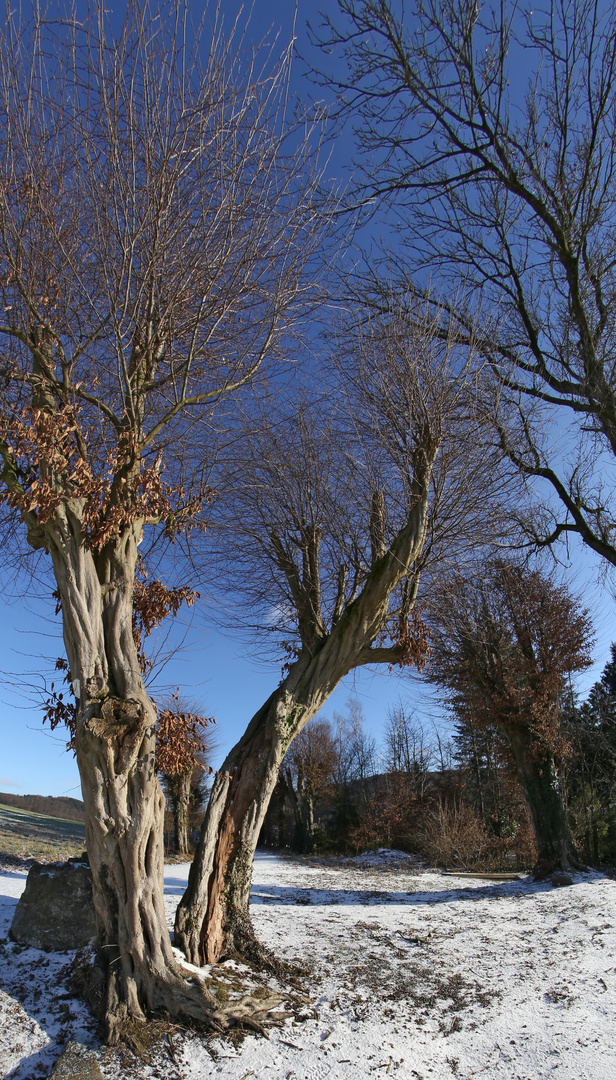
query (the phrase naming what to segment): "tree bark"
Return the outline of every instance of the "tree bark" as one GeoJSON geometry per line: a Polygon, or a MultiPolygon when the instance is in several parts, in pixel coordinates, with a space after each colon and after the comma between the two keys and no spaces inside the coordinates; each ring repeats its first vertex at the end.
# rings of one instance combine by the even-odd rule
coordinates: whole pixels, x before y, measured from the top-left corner
{"type": "Polygon", "coordinates": [[[281,763],[290,741],[320,708],[329,692],[310,671],[312,664],[296,663],[291,673],[252,719],[245,733],[227,757],[213,785],[187,887],[176,914],[175,939],[192,964],[217,963],[223,955],[238,954],[259,964],[271,962],[269,956],[256,940],[248,912],[254,853],[271,796],[277,782],[281,763]]]}
{"type": "Polygon", "coordinates": [[[82,532],[80,506],[66,503],[58,510],[53,525],[47,524],[50,551],[61,600],[64,640],[77,704],[76,751],[86,815],[86,843],[93,880],[93,895],[98,927],[97,949],[105,976],[104,1017],[106,1039],[117,1042],[127,1021],[142,1020],[152,1013],[199,1021],[219,1031],[227,1022],[223,1011],[200,981],[187,982],[174,958],[165,916],[163,892],[163,839],[164,799],[155,770],[155,710],[144,689],[132,632],[132,595],[140,526],[130,526],[121,538],[97,555],[88,549],[82,532]]]}
{"type": "Polygon", "coordinates": [[[360,595],[349,604],[329,634],[303,648],[284,681],[252,719],[245,733],[227,757],[214,783],[186,891],[176,912],[175,939],[193,965],[218,962],[225,954],[236,953],[256,963],[271,964],[271,959],[257,941],[249,918],[249,899],[254,851],[284,755],[291,741],[322,706],[343,677],[357,665],[381,662],[394,663],[400,658],[396,648],[372,647],[375,639],[386,623],[391,595],[423,548],[426,533],[430,475],[438,447],[426,436],[426,443],[417,454],[414,487],[416,497],[406,522],[390,548],[372,568],[360,595]]]}
{"type": "Polygon", "coordinates": [[[518,777],[528,806],[537,846],[538,855],[534,873],[535,877],[542,878],[558,870],[568,872],[585,869],[579,858],[569,827],[559,785],[557,772],[553,756],[534,739],[531,731],[524,725],[508,724],[503,726],[512,747],[518,777]]]}
{"type": "Polygon", "coordinates": [[[177,788],[174,801],[174,821],[175,843],[176,852],[181,855],[190,855],[189,830],[189,812],[191,789],[192,770],[182,772],[177,778],[177,788]]]}

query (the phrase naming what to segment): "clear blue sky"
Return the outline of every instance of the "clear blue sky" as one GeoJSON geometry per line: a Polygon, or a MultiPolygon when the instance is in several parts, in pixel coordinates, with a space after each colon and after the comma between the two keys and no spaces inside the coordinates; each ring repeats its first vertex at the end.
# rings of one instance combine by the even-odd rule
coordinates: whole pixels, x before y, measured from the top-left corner
{"type": "MultiPolygon", "coordinates": [[[[21,598],[2,603],[0,623],[0,668],[4,676],[0,685],[0,791],[80,796],[78,772],[72,755],[64,750],[64,735],[58,730],[53,737],[41,724],[41,708],[32,703],[32,686],[41,686],[41,676],[49,673],[54,658],[63,654],[59,619],[54,616],[48,588],[44,598],[21,598]]],[[[218,764],[280,680],[280,667],[250,660],[245,640],[232,638],[209,625],[207,606],[203,601],[188,622],[179,619],[173,635],[187,634],[182,651],[169,662],[158,683],[171,688],[178,687],[207,714],[217,717],[218,764]]],[[[388,708],[401,696],[412,705],[427,728],[438,711],[430,691],[416,678],[363,671],[347,678],[331,698],[323,712],[330,717],[334,710],[343,711],[350,692],[356,692],[363,706],[369,729],[378,739],[388,708]]],[[[593,614],[597,638],[595,667],[579,681],[582,692],[594,682],[608,658],[610,642],[615,638],[613,600],[607,589],[597,584],[598,567],[596,558],[574,543],[567,579],[593,614]]],[[[293,6],[262,0],[254,5],[250,34],[256,42],[272,29],[281,28],[280,49],[289,38],[293,21],[293,6]]],[[[305,56],[310,52],[305,29],[306,18],[315,19],[316,5],[300,0],[296,24],[299,49],[305,56]]],[[[342,176],[350,158],[351,145],[349,136],[333,150],[329,172],[342,176]]],[[[312,89],[303,81],[303,64],[295,63],[293,83],[295,92],[305,97],[312,89]]],[[[227,24],[241,5],[228,0],[223,5],[227,24]]]]}

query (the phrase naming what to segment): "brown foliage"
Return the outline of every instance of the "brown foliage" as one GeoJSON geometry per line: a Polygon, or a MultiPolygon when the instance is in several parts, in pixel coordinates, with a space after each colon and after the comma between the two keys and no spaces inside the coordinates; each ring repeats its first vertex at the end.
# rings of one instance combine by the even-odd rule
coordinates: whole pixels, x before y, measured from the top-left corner
{"type": "Polygon", "coordinates": [[[3,477],[6,487],[0,490],[0,501],[18,510],[25,519],[34,514],[39,527],[52,519],[64,499],[75,499],[81,503],[81,519],[84,545],[99,553],[107,543],[135,521],[165,522],[166,536],[173,539],[211,498],[211,489],[204,487],[198,494],[187,499],[183,488],[166,484],[161,477],[162,462],[160,453],[151,465],[139,463],[140,453],[134,431],[122,433],[116,446],[108,450],[99,468],[95,470],[87,456],[87,447],[90,441],[88,429],[81,422],[79,410],[72,404],[53,407],[28,407],[8,416],[0,416],[0,442],[4,464],[3,477]]]}
{"type": "Polygon", "coordinates": [[[466,802],[459,800],[452,803],[439,801],[431,806],[422,823],[422,827],[417,836],[417,849],[432,865],[452,868],[482,870],[509,870],[513,868],[528,869],[535,863],[537,853],[528,812],[520,805],[520,818],[506,836],[496,836],[474,808],[466,802]]]}
{"type": "Polygon", "coordinates": [[[514,814],[502,835],[497,835],[492,823],[486,820],[470,802],[460,776],[453,773],[447,777],[434,773],[423,795],[415,790],[410,776],[402,773],[391,773],[384,778],[377,792],[359,812],[359,821],[350,831],[349,838],[354,849],[359,851],[384,846],[407,851],[419,855],[431,866],[483,870],[506,870],[514,867],[529,868],[537,858],[529,815],[519,791],[514,814]]]}
{"type": "Polygon", "coordinates": [[[151,634],[170,613],[174,618],[183,602],[189,607],[193,606],[196,600],[200,598],[200,594],[189,586],[167,587],[160,580],[147,581],[147,571],[142,562],[139,568],[133,591],[133,637],[138,653],[141,671],[145,676],[151,668],[151,663],[145,655],[143,639],[151,634]]]}
{"type": "Polygon", "coordinates": [[[159,711],[157,726],[156,767],[158,772],[171,777],[177,776],[183,773],[191,772],[196,767],[213,774],[213,767],[202,765],[198,755],[207,753],[210,748],[210,742],[206,735],[206,729],[217,721],[212,718],[205,718],[182,709],[178,692],[172,698],[170,706],[159,711]]]}
{"type": "MultiPolygon", "coordinates": [[[[409,612],[404,601],[402,608],[389,629],[389,635],[394,644],[394,648],[398,651],[397,666],[402,669],[415,666],[418,672],[422,673],[431,654],[430,643],[430,632],[422,617],[422,605],[415,605],[409,612]]],[[[393,664],[388,669],[393,671],[393,664]]]]}
{"type": "Polygon", "coordinates": [[[450,579],[433,610],[431,679],[446,688],[455,713],[465,722],[478,725],[523,726],[531,732],[537,754],[550,753],[556,761],[566,759],[568,746],[559,724],[559,699],[570,673],[586,668],[592,662],[589,653],[592,636],[589,614],[580,608],[565,587],[556,585],[548,575],[498,560],[488,566],[479,568],[475,580],[450,579]]]}

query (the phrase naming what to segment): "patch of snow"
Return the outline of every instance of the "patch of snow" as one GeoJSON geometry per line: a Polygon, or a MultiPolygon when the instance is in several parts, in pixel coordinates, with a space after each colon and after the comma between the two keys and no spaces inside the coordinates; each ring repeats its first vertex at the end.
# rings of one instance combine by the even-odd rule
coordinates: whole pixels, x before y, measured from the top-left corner
{"type": "MultiPolygon", "coordinates": [[[[596,873],[576,876],[573,886],[556,889],[548,882],[457,879],[418,866],[403,853],[382,851],[346,860],[307,860],[257,853],[253,874],[252,915],[258,937],[282,959],[310,964],[312,974],[303,979],[301,1004],[264,1039],[249,1033],[237,1047],[225,1040],[174,1034],[174,1061],[163,1052],[152,1065],[132,1065],[101,1049],[98,1058],[105,1077],[215,1078],[219,1080],[353,1080],[385,1076],[399,1080],[469,1080],[473,1077],[530,1080],[609,1080],[616,1075],[616,882],[596,873]]],[[[24,886],[26,873],[12,868],[0,873],[0,1075],[16,1080],[45,1075],[68,1037],[95,1046],[94,1027],[84,1006],[69,996],[65,971],[73,954],[46,954],[17,946],[6,939],[16,900],[24,886]]],[[[188,865],[166,867],[165,898],[170,925],[187,880],[188,865]]],[[[200,972],[217,976],[247,974],[247,969],[231,961],[200,972]]]]}

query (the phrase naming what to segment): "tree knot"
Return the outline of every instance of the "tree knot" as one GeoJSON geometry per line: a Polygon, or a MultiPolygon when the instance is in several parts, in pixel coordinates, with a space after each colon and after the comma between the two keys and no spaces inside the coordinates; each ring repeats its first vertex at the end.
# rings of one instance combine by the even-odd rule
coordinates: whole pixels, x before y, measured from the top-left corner
{"type": "Polygon", "coordinates": [[[131,699],[122,699],[109,695],[102,700],[92,703],[92,713],[87,725],[94,736],[109,742],[115,741],[120,738],[125,739],[127,735],[142,730],[144,718],[144,707],[141,702],[131,699]]]}

